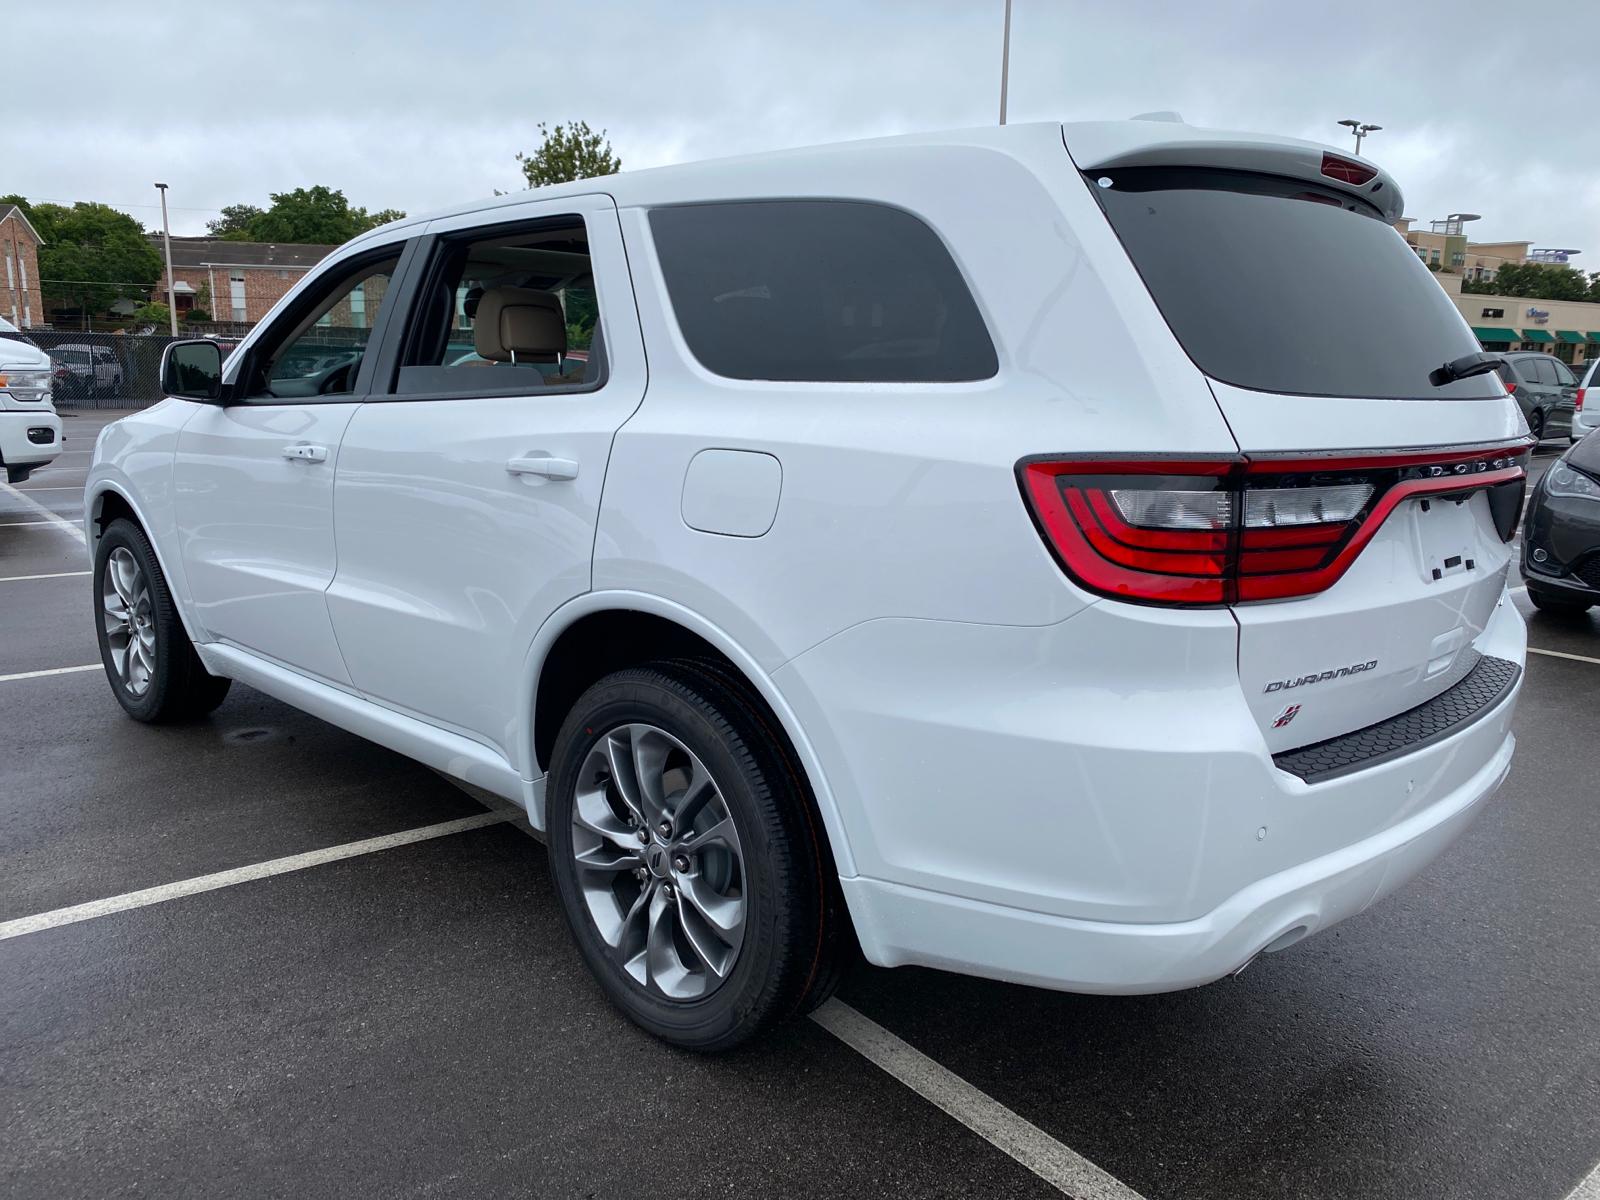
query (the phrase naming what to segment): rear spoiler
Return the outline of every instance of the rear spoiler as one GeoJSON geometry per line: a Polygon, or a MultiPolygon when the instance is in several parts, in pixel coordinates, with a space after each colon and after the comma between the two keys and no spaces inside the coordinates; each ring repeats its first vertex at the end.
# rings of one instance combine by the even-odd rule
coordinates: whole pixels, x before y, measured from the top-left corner
{"type": "Polygon", "coordinates": [[[1373,162],[1317,143],[1253,133],[1206,130],[1167,120],[1133,120],[1129,121],[1070,123],[1062,126],[1066,149],[1081,172],[1133,167],[1187,167],[1242,171],[1303,180],[1356,196],[1378,210],[1387,223],[1398,221],[1403,213],[1403,195],[1391,177],[1373,162]]]}

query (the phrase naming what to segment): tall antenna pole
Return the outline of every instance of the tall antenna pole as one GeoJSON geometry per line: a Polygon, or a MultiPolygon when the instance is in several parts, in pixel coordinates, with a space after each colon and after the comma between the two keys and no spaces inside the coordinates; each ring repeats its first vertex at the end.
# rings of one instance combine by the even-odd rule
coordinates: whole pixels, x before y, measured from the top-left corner
{"type": "Polygon", "coordinates": [[[999,125],[1004,126],[1007,122],[1007,102],[1012,0],[1005,0],[1004,11],[1004,23],[1001,74],[999,118],[999,125]]]}
{"type": "Polygon", "coordinates": [[[170,244],[170,229],[167,210],[167,183],[155,183],[161,195],[161,202],[166,266],[169,315],[171,335],[175,340],[178,336],[177,309],[174,276],[170,244]]]}

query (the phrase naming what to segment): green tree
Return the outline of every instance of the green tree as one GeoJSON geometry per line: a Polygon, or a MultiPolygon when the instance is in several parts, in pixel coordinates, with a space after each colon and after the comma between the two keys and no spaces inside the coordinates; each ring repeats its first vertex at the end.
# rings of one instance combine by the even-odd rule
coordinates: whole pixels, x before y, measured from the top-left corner
{"type": "Polygon", "coordinates": [[[154,324],[160,329],[170,329],[170,313],[167,305],[160,303],[148,303],[136,309],[132,315],[132,321],[137,324],[154,324]]]}
{"type": "Polygon", "coordinates": [[[143,299],[162,274],[162,259],[137,220],[102,203],[80,202],[69,207],[51,203],[30,204],[25,198],[16,195],[0,198],[0,202],[17,204],[44,240],[38,253],[41,288],[47,307],[82,308],[91,313],[103,312],[120,299],[143,299]]]}
{"type": "MultiPolygon", "coordinates": [[[[1520,264],[1508,263],[1498,269],[1494,280],[1486,286],[1494,294],[1526,298],[1553,300],[1583,300],[1591,298],[1592,283],[1579,270],[1556,264],[1528,263],[1520,264]]],[[[1477,291],[1485,285],[1479,284],[1472,290],[1477,291]]]]}
{"type": "Polygon", "coordinates": [[[264,210],[255,205],[245,204],[236,204],[223,207],[220,217],[207,222],[208,232],[214,237],[241,240],[240,235],[246,235],[252,221],[264,215],[264,210]]]}
{"type": "Polygon", "coordinates": [[[593,132],[585,121],[557,125],[552,129],[542,122],[537,126],[541,136],[541,145],[529,155],[518,154],[517,159],[529,188],[612,174],[622,169],[620,160],[613,152],[604,130],[593,132]]]}
{"type": "Polygon", "coordinates": [[[340,244],[376,226],[406,216],[402,210],[386,209],[370,214],[364,208],[352,207],[342,191],[316,185],[270,196],[271,205],[264,211],[248,205],[234,205],[222,210],[226,222],[232,213],[241,215],[220,235],[230,240],[298,244],[340,244]]]}

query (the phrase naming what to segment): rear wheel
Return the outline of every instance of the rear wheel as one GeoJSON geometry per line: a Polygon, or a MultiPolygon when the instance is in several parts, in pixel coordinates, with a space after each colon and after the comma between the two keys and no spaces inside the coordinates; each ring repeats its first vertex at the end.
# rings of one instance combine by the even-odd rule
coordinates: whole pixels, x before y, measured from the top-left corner
{"type": "Polygon", "coordinates": [[[727,1050],[811,1003],[820,981],[833,979],[838,939],[823,849],[802,793],[746,696],[695,663],[673,662],[620,671],[597,682],[577,701],[556,739],[547,805],[549,850],[559,901],[580,950],[608,997],[634,1022],[672,1044],[695,1050],[727,1050]]]}
{"type": "Polygon", "coordinates": [[[104,668],[117,700],[131,717],[151,724],[201,717],[215,709],[226,696],[231,681],[207,673],[185,631],[160,566],[144,532],[132,522],[121,518],[112,522],[97,544],[94,570],[98,641],[104,668]]]}
{"type": "Polygon", "coordinates": [[[1575,617],[1585,614],[1592,605],[1582,601],[1554,597],[1540,592],[1530,586],[1528,590],[1529,599],[1537,609],[1552,616],[1575,617]]]}
{"type": "Polygon", "coordinates": [[[1534,409],[1529,415],[1528,419],[1530,431],[1536,441],[1543,441],[1546,427],[1546,416],[1542,409],[1534,409]]]}

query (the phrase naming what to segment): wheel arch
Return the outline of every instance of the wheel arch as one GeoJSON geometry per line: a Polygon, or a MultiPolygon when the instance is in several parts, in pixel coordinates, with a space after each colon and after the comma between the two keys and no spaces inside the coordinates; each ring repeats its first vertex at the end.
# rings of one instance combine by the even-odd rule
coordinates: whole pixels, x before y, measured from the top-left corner
{"type": "MultiPolygon", "coordinates": [[[[839,877],[851,877],[856,873],[847,835],[819,759],[788,702],[758,661],[723,629],[683,605],[644,593],[618,591],[586,594],[569,602],[546,620],[529,651],[523,676],[521,742],[517,750],[528,774],[537,777],[546,771],[551,743],[572,702],[595,680],[615,669],[653,659],[694,656],[708,650],[745,682],[764,704],[806,780],[815,816],[819,819],[839,877]]],[[[534,815],[536,824],[543,827],[543,812],[534,815]]],[[[542,804],[543,788],[535,791],[542,804]]]]}
{"type": "Polygon", "coordinates": [[[108,524],[119,517],[126,517],[139,527],[149,542],[168,585],[185,632],[192,643],[198,645],[207,639],[190,617],[186,579],[181,570],[175,570],[172,560],[165,552],[161,541],[142,507],[128,489],[111,479],[100,479],[95,481],[85,507],[85,526],[86,543],[92,572],[99,542],[108,524]]]}

